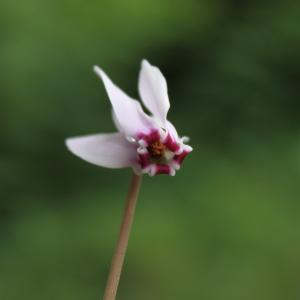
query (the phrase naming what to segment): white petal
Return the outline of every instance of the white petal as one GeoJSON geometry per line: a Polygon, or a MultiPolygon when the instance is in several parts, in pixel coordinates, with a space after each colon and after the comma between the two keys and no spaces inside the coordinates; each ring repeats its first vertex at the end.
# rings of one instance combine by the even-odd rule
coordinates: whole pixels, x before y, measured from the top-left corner
{"type": "Polygon", "coordinates": [[[104,167],[111,168],[121,168],[130,166],[134,164],[136,159],[136,152],[134,146],[127,141],[123,133],[115,133],[111,134],[101,134],[91,135],[79,137],[69,138],[65,141],[68,148],[72,153],[81,158],[93,164],[104,167]]]}
{"type": "Polygon", "coordinates": [[[115,126],[120,133],[121,131],[122,133],[123,129],[117,118],[116,114],[112,108],[112,116],[113,122],[115,125],[115,126]]]}
{"type": "Polygon", "coordinates": [[[173,124],[169,121],[167,121],[167,130],[172,137],[177,141],[179,138],[177,131],[173,124]]]}
{"type": "Polygon", "coordinates": [[[127,135],[134,136],[138,133],[142,132],[144,133],[149,131],[153,127],[153,123],[150,117],[145,114],[142,109],[141,104],[137,101],[131,98],[127,95],[118,87],[111,81],[104,71],[95,65],[94,70],[98,76],[102,79],[113,108],[115,117],[117,121],[118,129],[122,131],[127,135]]]}
{"type": "Polygon", "coordinates": [[[143,60],[139,77],[138,89],[139,89],[140,96],[144,104],[152,113],[159,123],[160,127],[166,128],[166,120],[168,111],[170,106],[167,89],[167,84],[165,79],[161,72],[157,67],[150,65],[148,61],[143,60]]]}

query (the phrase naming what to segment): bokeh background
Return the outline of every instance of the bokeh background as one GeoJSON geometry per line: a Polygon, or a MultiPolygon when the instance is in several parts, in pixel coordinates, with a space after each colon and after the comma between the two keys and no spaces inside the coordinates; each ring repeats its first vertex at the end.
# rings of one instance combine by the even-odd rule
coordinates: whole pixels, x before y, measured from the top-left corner
{"type": "Polygon", "coordinates": [[[146,58],[161,69],[167,78],[172,106],[169,117],[182,135],[189,135],[194,150],[176,177],[159,176],[154,178],[145,177],[119,291],[119,299],[130,300],[224,299],[265,300],[300,299],[300,103],[300,1],[171,0],[129,1],[31,0],[23,1],[1,0],[0,5],[0,137],[0,300],[76,300],[101,299],[118,231],[131,171],[102,169],[89,164],[68,153],[63,143],[66,137],[99,132],[111,132],[115,130],[111,119],[109,102],[102,84],[92,71],[93,64],[101,65],[116,83],[131,95],[137,97],[137,77],[141,59],[146,58]]]}

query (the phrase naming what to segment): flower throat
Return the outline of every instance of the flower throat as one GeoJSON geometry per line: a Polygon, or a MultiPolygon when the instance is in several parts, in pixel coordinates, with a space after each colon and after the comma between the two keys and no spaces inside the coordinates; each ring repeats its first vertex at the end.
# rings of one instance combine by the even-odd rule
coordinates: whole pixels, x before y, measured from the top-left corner
{"type": "Polygon", "coordinates": [[[166,148],[166,147],[163,143],[159,141],[154,141],[156,142],[152,142],[147,148],[150,154],[151,158],[156,159],[161,159],[164,155],[166,148]]]}

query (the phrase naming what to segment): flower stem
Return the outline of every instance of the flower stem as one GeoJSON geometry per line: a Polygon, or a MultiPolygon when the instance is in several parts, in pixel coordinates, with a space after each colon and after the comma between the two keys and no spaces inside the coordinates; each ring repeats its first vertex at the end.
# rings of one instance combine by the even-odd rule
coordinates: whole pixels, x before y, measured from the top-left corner
{"type": "Polygon", "coordinates": [[[134,216],[135,209],[139,191],[142,179],[142,177],[134,174],[132,178],[128,194],[124,211],[122,223],[120,229],[119,237],[117,243],[114,255],[112,261],[107,283],[105,290],[104,296],[103,300],[115,300],[116,296],[123,265],[129,237],[134,216]]]}

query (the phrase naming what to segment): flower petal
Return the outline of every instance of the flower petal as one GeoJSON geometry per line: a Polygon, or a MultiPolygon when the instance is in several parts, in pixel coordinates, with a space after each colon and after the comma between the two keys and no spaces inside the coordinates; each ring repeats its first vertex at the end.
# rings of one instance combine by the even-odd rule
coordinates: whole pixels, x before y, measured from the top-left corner
{"type": "Polygon", "coordinates": [[[127,95],[118,87],[111,81],[104,71],[95,65],[94,70],[98,76],[102,79],[113,108],[115,117],[117,121],[119,131],[121,129],[126,135],[133,136],[141,132],[148,132],[149,129],[153,128],[153,122],[150,117],[145,114],[142,109],[141,104],[137,101],[131,98],[127,95]]]}
{"type": "Polygon", "coordinates": [[[166,128],[169,134],[176,140],[180,139],[179,138],[177,131],[175,127],[171,122],[167,120],[167,128],[166,128]]]}
{"type": "Polygon", "coordinates": [[[91,135],[80,137],[68,138],[66,141],[66,145],[69,150],[74,154],[79,157],[93,164],[104,167],[111,168],[121,168],[131,166],[136,163],[136,152],[134,146],[127,141],[123,133],[115,133],[111,134],[101,134],[91,135]]]}
{"type": "Polygon", "coordinates": [[[155,118],[159,123],[160,126],[166,129],[166,120],[168,111],[170,107],[169,97],[168,99],[167,85],[166,81],[160,70],[156,67],[149,64],[148,60],[143,60],[139,77],[138,89],[139,89],[140,96],[144,104],[152,113],[155,118]]]}

